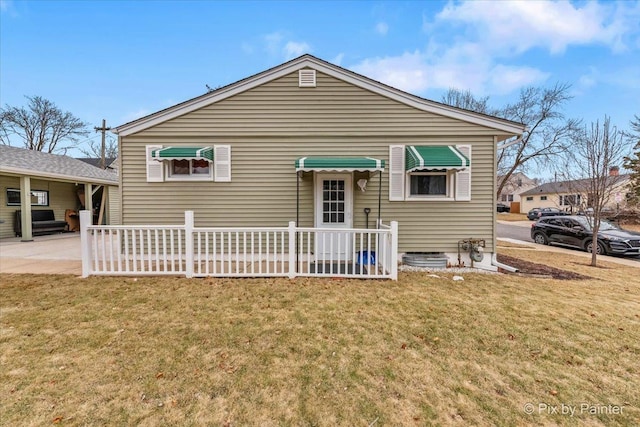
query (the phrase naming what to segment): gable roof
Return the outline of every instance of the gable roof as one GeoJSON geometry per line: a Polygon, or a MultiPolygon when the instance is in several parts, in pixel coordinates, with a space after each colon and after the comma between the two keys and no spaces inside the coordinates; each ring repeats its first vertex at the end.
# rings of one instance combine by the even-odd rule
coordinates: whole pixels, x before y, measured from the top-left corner
{"type": "Polygon", "coordinates": [[[113,132],[122,136],[130,135],[228,98],[301,69],[310,68],[346,82],[421,110],[495,129],[507,135],[521,135],[527,127],[522,124],[496,117],[470,111],[429,100],[405,92],[310,55],[306,54],[267,70],[218,89],[133,121],[114,127],[113,132]]]}
{"type": "MultiPolygon", "coordinates": [[[[526,196],[550,194],[561,194],[575,192],[587,191],[591,179],[582,179],[545,183],[520,194],[520,196],[526,196]]],[[[622,175],[608,176],[609,186],[622,183],[630,178],[630,174],[620,174],[622,175]]]]}
{"type": "Polygon", "coordinates": [[[86,182],[111,185],[118,185],[118,177],[115,173],[95,167],[82,161],[70,157],[4,145],[0,145],[0,172],[69,181],[86,182]]]}

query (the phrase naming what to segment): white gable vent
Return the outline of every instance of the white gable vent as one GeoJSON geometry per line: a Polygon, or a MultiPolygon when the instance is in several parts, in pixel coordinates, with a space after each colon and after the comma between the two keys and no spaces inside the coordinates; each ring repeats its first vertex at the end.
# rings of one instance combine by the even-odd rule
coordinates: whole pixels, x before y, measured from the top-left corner
{"type": "Polygon", "coordinates": [[[299,87],[316,87],[316,71],[311,69],[304,69],[299,71],[299,87]]]}

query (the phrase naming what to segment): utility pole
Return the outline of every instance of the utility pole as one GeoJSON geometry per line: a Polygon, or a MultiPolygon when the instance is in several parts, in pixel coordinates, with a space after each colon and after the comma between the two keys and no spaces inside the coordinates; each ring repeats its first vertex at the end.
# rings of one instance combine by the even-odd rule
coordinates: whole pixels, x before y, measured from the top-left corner
{"type": "Polygon", "coordinates": [[[106,168],[105,151],[105,143],[106,131],[108,131],[112,128],[106,126],[106,121],[104,118],[102,121],[102,126],[100,127],[94,127],[94,129],[98,132],[99,130],[102,134],[101,143],[101,157],[100,166],[103,170],[104,169],[106,168]]]}

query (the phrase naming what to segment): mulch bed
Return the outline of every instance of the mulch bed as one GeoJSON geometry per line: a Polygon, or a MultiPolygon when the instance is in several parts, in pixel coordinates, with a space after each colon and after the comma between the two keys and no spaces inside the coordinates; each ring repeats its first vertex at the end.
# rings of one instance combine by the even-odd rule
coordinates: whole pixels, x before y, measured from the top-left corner
{"type": "MultiPolygon", "coordinates": [[[[498,254],[496,259],[500,262],[518,269],[520,274],[535,276],[548,277],[560,280],[586,280],[591,277],[541,264],[530,262],[522,259],[500,254],[498,254]]],[[[500,269],[501,272],[506,273],[507,272],[500,269]]]]}

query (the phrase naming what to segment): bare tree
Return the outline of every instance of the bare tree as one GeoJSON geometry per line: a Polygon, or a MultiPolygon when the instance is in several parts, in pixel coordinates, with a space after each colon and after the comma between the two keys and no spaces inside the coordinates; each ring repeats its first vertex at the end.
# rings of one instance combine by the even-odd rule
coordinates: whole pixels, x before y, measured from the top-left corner
{"type": "MultiPolygon", "coordinates": [[[[83,153],[85,156],[93,158],[101,158],[102,152],[101,141],[91,141],[87,144],[78,146],[79,151],[83,153]]],[[[105,143],[105,158],[116,158],[118,155],[118,149],[117,140],[111,136],[107,136],[105,143]]]]}
{"type": "Polygon", "coordinates": [[[445,104],[464,109],[484,114],[493,115],[500,115],[500,111],[489,106],[489,98],[488,96],[481,98],[476,98],[469,90],[463,91],[454,88],[450,88],[442,97],[441,101],[445,104]]]}
{"type": "Polygon", "coordinates": [[[587,242],[585,248],[592,253],[591,266],[597,266],[597,253],[602,251],[602,244],[598,242],[598,233],[600,229],[603,209],[613,196],[619,176],[611,176],[609,172],[619,167],[628,149],[629,145],[622,132],[618,131],[616,127],[611,125],[609,117],[605,116],[602,124],[598,121],[587,126],[574,134],[572,140],[572,149],[566,152],[568,161],[566,165],[567,170],[586,177],[583,181],[582,187],[587,196],[586,204],[592,209],[587,217],[593,232],[593,238],[591,242],[587,242]]]}
{"type": "MultiPolygon", "coordinates": [[[[527,125],[527,129],[523,134],[521,142],[507,147],[498,152],[498,174],[504,176],[503,184],[516,171],[525,169],[533,164],[539,169],[553,165],[553,161],[565,153],[571,142],[571,136],[579,129],[581,122],[575,119],[567,119],[562,112],[563,105],[572,98],[569,93],[570,85],[559,83],[550,88],[530,87],[521,90],[518,100],[514,103],[504,107],[500,115],[507,119],[527,125]]],[[[497,194],[501,193],[503,185],[498,185],[497,194]]]]}
{"type": "Polygon", "coordinates": [[[534,164],[540,169],[549,165],[552,160],[563,154],[569,144],[571,134],[579,128],[580,121],[572,119],[566,119],[562,111],[563,105],[572,98],[569,93],[570,84],[557,84],[551,88],[531,87],[522,89],[516,102],[507,105],[499,110],[489,106],[489,98],[476,98],[468,91],[464,92],[456,89],[450,89],[442,98],[443,103],[481,113],[500,117],[526,125],[527,129],[519,142],[498,150],[498,174],[501,178],[497,186],[496,199],[500,195],[512,174],[517,171],[525,171],[534,164]]]}
{"type": "Polygon", "coordinates": [[[0,109],[0,138],[3,144],[10,145],[10,139],[14,136],[21,140],[25,148],[40,151],[65,153],[68,148],[77,144],[81,137],[86,137],[89,133],[86,124],[69,112],[64,112],[52,102],[39,96],[26,97],[29,101],[28,107],[13,107],[8,105],[0,109]],[[69,145],[62,146],[63,142],[69,145]]]}
{"type": "Polygon", "coordinates": [[[629,170],[631,175],[629,192],[627,194],[627,202],[632,205],[640,205],[640,117],[636,114],[630,124],[631,128],[631,132],[625,132],[625,135],[633,146],[633,153],[624,158],[624,165],[625,169],[629,170]]]}

